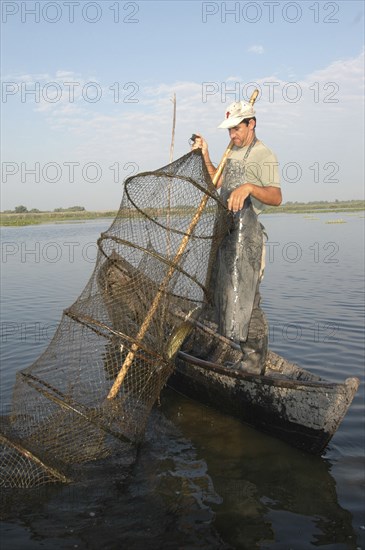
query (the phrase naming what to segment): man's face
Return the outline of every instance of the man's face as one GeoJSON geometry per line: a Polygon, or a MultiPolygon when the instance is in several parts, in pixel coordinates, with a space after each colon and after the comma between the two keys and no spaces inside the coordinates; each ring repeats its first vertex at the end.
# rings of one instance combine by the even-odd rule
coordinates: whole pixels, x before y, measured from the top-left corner
{"type": "Polygon", "coordinates": [[[254,121],[250,120],[247,126],[243,121],[238,125],[230,129],[229,130],[229,135],[231,140],[233,140],[234,145],[238,147],[243,147],[251,142],[253,137],[254,125],[254,121]]]}

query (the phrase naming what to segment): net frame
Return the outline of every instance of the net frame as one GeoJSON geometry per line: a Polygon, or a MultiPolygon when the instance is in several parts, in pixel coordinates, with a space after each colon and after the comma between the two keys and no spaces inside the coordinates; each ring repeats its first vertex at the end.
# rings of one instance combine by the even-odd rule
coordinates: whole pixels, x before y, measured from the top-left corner
{"type": "Polygon", "coordinates": [[[193,152],[156,171],[141,173],[126,179],[123,198],[117,215],[109,228],[98,240],[98,254],[91,278],[75,303],[64,311],[59,327],[45,352],[31,365],[17,374],[10,417],[0,419],[0,487],[32,487],[51,482],[69,482],[72,478],[72,467],[91,460],[103,459],[115,451],[129,453],[130,447],[141,442],[150,411],[174,367],[174,357],[191,328],[190,318],[195,318],[209,298],[207,283],[217,247],[225,231],[225,211],[208,173],[200,152],[193,152]],[[112,398],[109,390],[121,371],[120,366],[132,354],[132,360],[112,398]],[[141,331],[141,319],[149,317],[145,331],[141,331]]]}

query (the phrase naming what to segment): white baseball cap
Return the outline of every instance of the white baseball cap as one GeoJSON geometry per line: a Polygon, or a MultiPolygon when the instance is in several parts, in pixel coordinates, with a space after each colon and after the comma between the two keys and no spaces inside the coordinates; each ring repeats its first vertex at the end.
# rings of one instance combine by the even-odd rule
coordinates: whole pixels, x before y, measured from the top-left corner
{"type": "Polygon", "coordinates": [[[251,104],[241,101],[230,104],[225,114],[226,118],[218,127],[226,129],[232,128],[238,125],[244,119],[250,118],[255,116],[255,111],[251,104]]]}

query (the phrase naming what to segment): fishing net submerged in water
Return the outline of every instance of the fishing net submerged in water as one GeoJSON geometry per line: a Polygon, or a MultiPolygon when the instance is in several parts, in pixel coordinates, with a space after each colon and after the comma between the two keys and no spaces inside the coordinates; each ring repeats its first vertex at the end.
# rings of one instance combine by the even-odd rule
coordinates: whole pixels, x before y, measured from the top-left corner
{"type": "Polygon", "coordinates": [[[223,207],[211,182],[200,153],[193,152],[156,171],[138,174],[126,180],[123,198],[118,214],[110,227],[98,240],[98,255],[93,273],[83,292],[72,306],[64,311],[59,327],[45,352],[29,367],[17,373],[13,396],[11,415],[0,417],[0,487],[34,487],[48,482],[69,481],[73,465],[105,458],[114,452],[124,452],[142,439],[149,413],[174,367],[174,357],[191,326],[188,320],[196,315],[208,298],[206,286],[217,246],[225,229],[223,207]]]}

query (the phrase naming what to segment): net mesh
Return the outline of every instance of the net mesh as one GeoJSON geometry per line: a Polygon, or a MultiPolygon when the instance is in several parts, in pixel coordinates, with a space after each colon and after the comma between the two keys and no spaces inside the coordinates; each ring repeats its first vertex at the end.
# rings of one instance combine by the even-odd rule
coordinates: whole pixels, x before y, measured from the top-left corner
{"type": "Polygon", "coordinates": [[[12,402],[11,415],[0,417],[0,487],[32,487],[51,482],[66,482],[72,479],[72,466],[86,461],[102,459],[117,451],[127,450],[142,439],[149,413],[174,367],[174,357],[191,326],[189,319],[197,315],[208,299],[207,284],[216,248],[225,230],[224,209],[207,172],[200,153],[193,152],[156,171],[137,174],[126,181],[120,209],[109,229],[98,238],[98,253],[94,270],[88,283],[76,302],[64,312],[56,333],[45,352],[29,367],[17,373],[12,402]]]}

